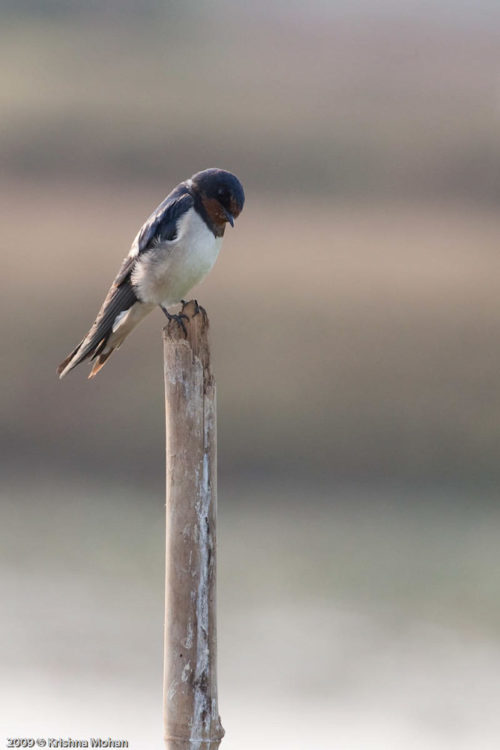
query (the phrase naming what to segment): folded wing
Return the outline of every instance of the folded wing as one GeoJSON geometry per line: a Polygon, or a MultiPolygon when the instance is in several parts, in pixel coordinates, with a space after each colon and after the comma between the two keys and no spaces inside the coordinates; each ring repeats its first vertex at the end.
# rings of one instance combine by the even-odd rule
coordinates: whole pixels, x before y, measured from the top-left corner
{"type": "Polygon", "coordinates": [[[131,273],[140,254],[148,250],[154,244],[176,239],[178,219],[195,204],[187,184],[182,183],[169,194],[150,216],[141,228],[133,243],[129,254],[124,260],[98,314],[96,319],[87,335],[56,369],[61,378],[83,361],[89,358],[97,360],[91,372],[90,377],[94,376],[104,364],[114,349],[118,347],[139,321],[152,309],[150,305],[145,305],[143,311],[140,289],[136,289],[131,282],[131,273]],[[122,335],[114,336],[117,327],[125,317],[129,310],[130,314],[122,330],[122,335]]]}
{"type": "MultiPolygon", "coordinates": [[[[138,300],[129,278],[133,263],[127,258],[122,266],[116,280],[123,278],[122,270],[126,264],[129,268],[127,277],[119,283],[114,282],[107,295],[94,323],[86,336],[59,366],[57,370],[60,378],[64,377],[67,373],[87,358],[93,359],[102,353],[111,334],[114,326],[119,316],[130,309],[138,300]]],[[[101,366],[112,352],[110,351],[102,361],[101,366]]]]}

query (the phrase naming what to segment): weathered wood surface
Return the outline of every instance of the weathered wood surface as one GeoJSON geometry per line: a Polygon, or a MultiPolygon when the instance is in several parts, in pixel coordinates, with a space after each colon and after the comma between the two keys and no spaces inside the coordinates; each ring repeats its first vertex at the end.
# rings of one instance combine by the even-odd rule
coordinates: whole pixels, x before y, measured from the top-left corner
{"type": "Polygon", "coordinates": [[[216,521],[217,499],[216,474],[216,414],[215,383],[210,368],[210,355],[208,341],[208,319],[204,310],[195,315],[195,305],[191,301],[183,310],[190,320],[185,322],[187,337],[175,321],[170,321],[164,330],[164,350],[167,446],[166,451],[166,578],[165,623],[164,714],[164,737],[167,750],[216,750],[224,733],[218,712],[216,660],[216,521]]]}

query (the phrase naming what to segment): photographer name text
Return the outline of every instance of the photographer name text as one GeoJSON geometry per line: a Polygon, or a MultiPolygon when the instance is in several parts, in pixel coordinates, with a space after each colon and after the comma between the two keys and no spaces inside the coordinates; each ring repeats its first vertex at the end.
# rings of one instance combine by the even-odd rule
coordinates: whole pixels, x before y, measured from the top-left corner
{"type": "Polygon", "coordinates": [[[126,740],[109,738],[95,738],[81,739],[49,737],[45,738],[7,738],[7,748],[84,748],[128,748],[130,743],[126,740]]]}

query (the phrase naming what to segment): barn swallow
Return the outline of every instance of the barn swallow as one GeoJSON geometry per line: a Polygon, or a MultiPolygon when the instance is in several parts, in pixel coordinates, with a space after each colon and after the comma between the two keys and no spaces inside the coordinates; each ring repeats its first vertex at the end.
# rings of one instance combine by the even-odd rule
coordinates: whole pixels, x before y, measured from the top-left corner
{"type": "Polygon", "coordinates": [[[199,172],[177,186],[154,211],[139,231],[127,256],[124,260],[95,320],[87,335],[59,366],[57,370],[60,379],[85,359],[95,360],[88,378],[93,378],[111,355],[145,316],[159,305],[169,320],[174,319],[183,328],[183,314],[172,315],[167,308],[181,302],[189,290],[206,276],[216,261],[222,242],[226,223],[234,224],[243,207],[245,198],[242,185],[231,172],[213,168],[199,172]]]}

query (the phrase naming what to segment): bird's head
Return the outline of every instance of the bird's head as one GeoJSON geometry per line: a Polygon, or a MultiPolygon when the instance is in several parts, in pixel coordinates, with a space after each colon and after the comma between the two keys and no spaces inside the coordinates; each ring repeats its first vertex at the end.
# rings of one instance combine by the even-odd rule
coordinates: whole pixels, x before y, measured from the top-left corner
{"type": "Polygon", "coordinates": [[[192,189],[198,193],[204,208],[212,221],[217,225],[224,225],[227,221],[234,227],[234,221],[240,213],[243,207],[245,198],[243,188],[239,180],[230,172],[220,169],[212,168],[196,173],[191,179],[192,189]]]}

